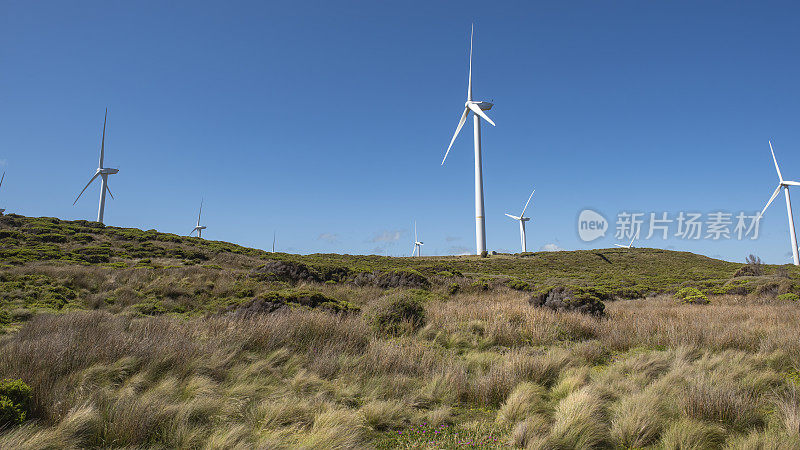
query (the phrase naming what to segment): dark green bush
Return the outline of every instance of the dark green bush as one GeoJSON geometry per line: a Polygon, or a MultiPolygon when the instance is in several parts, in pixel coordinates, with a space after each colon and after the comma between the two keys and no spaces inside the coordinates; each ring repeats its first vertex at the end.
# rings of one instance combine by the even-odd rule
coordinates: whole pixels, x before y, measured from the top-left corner
{"type": "Polygon", "coordinates": [[[26,420],[30,413],[31,399],[31,388],[20,379],[15,380],[4,380],[0,382],[0,429],[6,426],[19,424],[26,420]]]}
{"type": "Polygon", "coordinates": [[[448,286],[448,293],[449,295],[453,295],[457,293],[460,289],[460,285],[457,283],[453,283],[448,286]]]}
{"type": "Polygon", "coordinates": [[[489,290],[490,287],[488,282],[484,279],[480,279],[475,281],[472,283],[472,286],[485,291],[489,290]]]}
{"type": "Polygon", "coordinates": [[[549,308],[558,311],[574,311],[599,316],[604,315],[605,305],[603,301],[611,299],[611,294],[605,290],[588,287],[576,286],[559,286],[543,288],[534,293],[528,301],[532,306],[549,308]]]}
{"type": "Polygon", "coordinates": [[[425,321],[425,310],[422,301],[419,296],[406,292],[398,294],[390,295],[382,298],[370,305],[365,313],[367,319],[376,330],[392,335],[402,334],[406,332],[413,331],[424,325],[425,321]]]}
{"type": "Polygon", "coordinates": [[[530,285],[526,282],[518,279],[512,279],[507,282],[507,286],[512,289],[522,291],[530,291],[531,289],[530,285]]]}
{"type": "Polygon", "coordinates": [[[786,293],[778,296],[777,298],[780,300],[796,301],[800,300],[800,296],[796,294],[792,293],[786,293]]]}

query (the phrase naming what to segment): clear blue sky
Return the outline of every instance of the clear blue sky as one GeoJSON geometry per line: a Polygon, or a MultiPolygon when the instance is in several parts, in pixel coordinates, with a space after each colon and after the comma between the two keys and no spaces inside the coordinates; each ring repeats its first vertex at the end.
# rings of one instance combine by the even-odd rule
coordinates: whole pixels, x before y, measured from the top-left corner
{"type": "MultiPolygon", "coordinates": [[[[785,177],[800,180],[800,6],[795,2],[707,1],[391,2],[97,2],[0,1],[0,166],[8,172],[0,193],[0,206],[23,215],[94,219],[99,186],[92,186],[75,207],[71,202],[96,168],[104,108],[109,107],[106,164],[121,170],[109,180],[116,199],[107,203],[106,224],[185,234],[192,229],[201,197],[205,198],[205,237],[268,249],[276,229],[280,251],[409,254],[412,249],[412,222],[417,219],[425,254],[471,253],[474,248],[472,130],[464,129],[444,167],[439,165],[465,101],[469,23],[475,22],[474,92],[477,99],[493,100],[496,128],[484,127],[483,138],[488,248],[519,251],[518,227],[502,213],[518,213],[533,186],[537,189],[530,215],[528,249],[547,246],[574,249],[612,246],[614,233],[588,244],[578,240],[576,218],[587,207],[602,212],[614,224],[617,212],[758,212],[778,183],[766,141],[772,137],[785,177]]],[[[790,261],[785,207],[782,197],[765,215],[758,241],[650,240],[640,245],[693,251],[738,262],[752,252],[773,263],[790,261]]],[[[796,209],[800,214],[800,190],[795,190],[796,209]]]]}

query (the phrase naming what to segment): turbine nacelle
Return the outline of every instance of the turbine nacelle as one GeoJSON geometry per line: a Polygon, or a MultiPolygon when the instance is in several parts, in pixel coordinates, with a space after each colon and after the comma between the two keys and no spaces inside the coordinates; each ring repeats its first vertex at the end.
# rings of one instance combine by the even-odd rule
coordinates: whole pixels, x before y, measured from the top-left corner
{"type": "Polygon", "coordinates": [[[114,168],[98,168],[96,172],[98,174],[104,174],[108,175],[112,174],[116,174],[120,171],[119,170],[114,168]]]}
{"type": "Polygon", "coordinates": [[[517,221],[526,222],[531,220],[531,218],[527,217],[522,217],[516,216],[506,213],[505,215],[512,219],[517,221]]]}
{"type": "Polygon", "coordinates": [[[478,106],[481,110],[485,111],[489,110],[493,107],[493,103],[488,102],[484,101],[467,101],[465,104],[465,108],[469,108],[469,105],[472,104],[478,106]]]}

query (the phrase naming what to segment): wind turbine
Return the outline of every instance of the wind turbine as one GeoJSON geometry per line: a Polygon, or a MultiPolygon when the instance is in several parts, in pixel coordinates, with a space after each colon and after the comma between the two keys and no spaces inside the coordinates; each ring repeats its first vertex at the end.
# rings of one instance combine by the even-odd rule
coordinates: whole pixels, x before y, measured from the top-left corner
{"type": "Polygon", "coordinates": [[[784,180],[778,165],[774,152],[771,141],[769,141],[769,144],[776,170],[779,178],[779,184],[764,208],[758,216],[756,220],[760,220],[766,210],[779,194],[782,189],[784,190],[786,202],[789,227],[789,235],[791,243],[793,259],[794,265],[800,265],[800,260],[798,256],[798,245],[795,230],[789,190],[789,186],[800,186],[800,182],[784,180]]]}
{"type": "MultiPolygon", "coordinates": [[[[0,188],[2,185],[2,183],[4,179],[5,174],[5,170],[2,175],[1,177],[0,175],[0,188]]],[[[0,215],[2,215],[4,213],[5,209],[1,208],[0,209],[0,215]]]]}
{"type": "Polygon", "coordinates": [[[531,219],[524,217],[525,212],[532,197],[536,189],[534,189],[524,207],[520,216],[516,216],[506,213],[506,216],[519,222],[522,251],[523,253],[527,251],[526,248],[526,236],[525,223],[531,219]]]}
{"type": "Polygon", "coordinates": [[[483,101],[473,101],[472,96],[472,43],[474,31],[474,26],[473,24],[470,40],[469,74],[468,79],[467,100],[465,104],[465,108],[459,121],[458,125],[442,162],[443,165],[456,138],[465,122],[470,111],[473,111],[474,136],[475,164],[475,207],[476,229],[476,240],[477,254],[480,255],[486,251],[486,239],[484,209],[480,130],[480,119],[484,119],[495,127],[495,123],[482,111],[490,110],[494,104],[483,101]]]}
{"type": "Polygon", "coordinates": [[[206,229],[208,227],[200,225],[200,221],[202,210],[203,202],[201,199],[201,203],[197,221],[197,224],[189,234],[190,235],[196,231],[198,234],[198,238],[202,238],[202,230],[206,229]]]}
{"type": "Polygon", "coordinates": [[[424,244],[424,243],[418,240],[417,233],[416,220],[414,223],[415,238],[414,243],[414,248],[411,255],[413,257],[416,253],[418,257],[421,256],[421,249],[424,244]]]}
{"type": "Polygon", "coordinates": [[[107,112],[106,108],[101,144],[101,148],[98,167],[95,173],[80,193],[73,203],[74,206],[83,193],[95,179],[99,176],[101,177],[101,189],[97,220],[98,222],[102,223],[104,214],[106,192],[114,198],[108,186],[108,176],[114,174],[118,173],[118,169],[103,167],[104,161],[104,139],[106,126],[107,112]]]}
{"type": "Polygon", "coordinates": [[[624,248],[628,249],[633,248],[632,245],[635,240],[638,234],[634,233],[632,238],[628,245],[614,244],[617,247],[624,248]]]}
{"type": "Polygon", "coordinates": [[[276,231],[274,231],[273,236],[272,249],[272,253],[275,253],[276,235],[276,231]]]}

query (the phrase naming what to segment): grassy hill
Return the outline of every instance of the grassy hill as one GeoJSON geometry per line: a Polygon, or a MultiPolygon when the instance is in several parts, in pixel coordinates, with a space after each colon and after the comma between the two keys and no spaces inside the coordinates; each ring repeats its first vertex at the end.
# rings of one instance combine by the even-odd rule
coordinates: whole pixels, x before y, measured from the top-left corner
{"type": "Polygon", "coordinates": [[[399,258],[326,254],[298,255],[271,253],[226,243],[87,222],[0,215],[0,448],[128,447],[187,448],[662,448],[800,448],[800,301],[800,273],[795,267],[742,265],[688,253],[651,249],[617,249],[490,256],[399,258]],[[575,288],[606,304],[602,317],[533,306],[528,300],[552,291],[565,292],[575,288]],[[710,304],[687,304],[671,294],[690,286],[710,298],[710,304]],[[2,379],[19,379],[31,387],[29,400],[22,399],[18,384],[3,384],[2,379]],[[27,419],[8,421],[13,404],[27,419]]]}
{"type": "MultiPolygon", "coordinates": [[[[190,314],[213,313],[274,291],[286,292],[305,282],[343,306],[363,304],[363,287],[380,288],[405,287],[425,288],[444,295],[455,289],[462,291],[492,290],[505,287],[533,291],[560,285],[590,286],[600,291],[604,298],[638,298],[659,293],[668,293],[691,285],[713,295],[732,291],[749,293],[764,287],[765,280],[733,276],[742,265],[713,259],[691,253],[652,249],[610,249],[564,252],[544,252],[515,255],[402,258],[329,254],[297,255],[267,252],[227,243],[128,228],[108,227],[89,221],[63,221],[53,218],[30,218],[12,215],[0,218],[0,323],[17,322],[40,310],[89,309],[108,309],[115,313],[125,310],[147,314],[173,313],[190,314]],[[281,273],[267,273],[271,267],[281,273]],[[274,268],[276,261],[285,263],[274,268]]],[[[765,267],[766,273],[787,272],[796,280],[799,272],[793,267],[765,267]]],[[[780,288],[785,292],[795,287],[784,282],[780,288]]]]}

